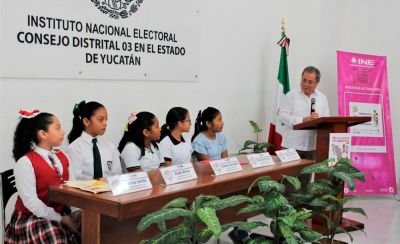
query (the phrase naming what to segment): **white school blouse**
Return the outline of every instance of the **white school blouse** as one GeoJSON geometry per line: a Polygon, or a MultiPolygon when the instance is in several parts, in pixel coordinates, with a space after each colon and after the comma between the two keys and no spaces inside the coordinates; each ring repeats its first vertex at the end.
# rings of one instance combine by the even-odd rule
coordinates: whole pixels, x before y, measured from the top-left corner
{"type": "Polygon", "coordinates": [[[315,150],[316,136],[316,130],[293,130],[293,126],[302,122],[304,117],[310,116],[311,102],[312,97],[316,99],[315,108],[320,117],[330,116],[328,101],[325,95],[317,90],[310,96],[308,96],[301,90],[293,90],[286,94],[283,98],[279,108],[278,117],[279,121],[284,128],[282,146],[288,148],[292,148],[303,151],[310,151],[315,150]]]}
{"type": "MultiPolygon", "coordinates": [[[[94,173],[93,145],[92,141],[93,137],[83,131],[81,136],[74,141],[67,147],[66,152],[70,159],[70,180],[86,180],[93,179],[94,173]]],[[[110,142],[104,138],[100,136],[96,137],[98,141],[97,144],[100,154],[102,167],[103,177],[108,177],[110,176],[122,174],[121,161],[120,163],[119,153],[116,147],[110,142]]]]}
{"type": "Polygon", "coordinates": [[[172,166],[173,165],[189,163],[191,162],[191,156],[193,151],[192,146],[190,141],[185,141],[183,137],[181,135],[181,141],[176,140],[171,134],[169,134],[163,138],[159,144],[161,156],[166,160],[167,160],[171,161],[172,166]]]}
{"type": "MultiPolygon", "coordinates": [[[[53,208],[49,207],[40,200],[37,195],[36,184],[36,178],[34,170],[32,166],[31,162],[27,156],[22,156],[17,162],[14,169],[15,182],[18,193],[25,207],[35,215],[35,216],[51,220],[60,222],[62,217],[59,213],[56,212],[53,208]]],[[[54,159],[56,164],[61,174],[63,173],[63,167],[60,161],[57,156],[53,151],[49,151],[35,146],[34,151],[37,153],[48,163],[51,168],[53,168],[52,164],[47,156],[51,155],[54,159]]]]}
{"type": "Polygon", "coordinates": [[[159,150],[151,144],[151,150],[145,148],[145,155],[141,156],[141,150],[137,145],[132,142],[128,142],[121,153],[121,161],[125,164],[127,168],[140,167],[142,171],[147,171],[157,169],[164,160],[161,155],[159,150]]]}

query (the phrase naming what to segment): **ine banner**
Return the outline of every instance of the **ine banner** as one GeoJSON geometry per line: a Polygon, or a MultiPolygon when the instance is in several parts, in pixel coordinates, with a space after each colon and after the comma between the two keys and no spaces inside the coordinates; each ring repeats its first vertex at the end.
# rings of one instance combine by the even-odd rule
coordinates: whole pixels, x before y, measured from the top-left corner
{"type": "Polygon", "coordinates": [[[141,80],[169,80],[192,81],[198,80],[200,36],[199,31],[200,21],[199,2],[192,0],[82,0],[78,1],[38,0],[32,1],[15,0],[11,1],[1,1],[0,32],[1,39],[0,76],[10,78],[104,79],[141,80]]]}
{"type": "Polygon", "coordinates": [[[389,101],[386,57],[360,54],[338,51],[337,54],[338,76],[338,99],[339,115],[344,116],[370,116],[372,121],[356,126],[350,127],[350,132],[352,137],[351,146],[351,158],[355,167],[367,174],[366,179],[366,183],[358,182],[357,187],[354,192],[350,192],[345,187],[345,193],[355,195],[382,194],[397,194],[395,171],[391,119],[389,101]]]}

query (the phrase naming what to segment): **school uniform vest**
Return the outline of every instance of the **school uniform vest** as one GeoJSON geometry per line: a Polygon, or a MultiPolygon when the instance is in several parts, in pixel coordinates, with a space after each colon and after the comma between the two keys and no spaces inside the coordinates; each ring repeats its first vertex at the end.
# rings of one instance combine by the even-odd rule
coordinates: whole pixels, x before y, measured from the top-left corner
{"type": "MultiPolygon", "coordinates": [[[[56,212],[60,213],[66,205],[55,203],[48,203],[48,190],[50,186],[64,184],[63,180],[68,180],[69,178],[68,166],[69,166],[68,158],[61,151],[57,150],[55,152],[63,167],[62,179],[56,172],[39,154],[34,151],[31,151],[25,155],[30,159],[34,171],[36,180],[36,188],[37,194],[39,199],[48,206],[54,209],[56,212]]],[[[18,195],[17,201],[15,206],[15,210],[27,213],[31,213],[24,205],[21,198],[18,195]]]]}

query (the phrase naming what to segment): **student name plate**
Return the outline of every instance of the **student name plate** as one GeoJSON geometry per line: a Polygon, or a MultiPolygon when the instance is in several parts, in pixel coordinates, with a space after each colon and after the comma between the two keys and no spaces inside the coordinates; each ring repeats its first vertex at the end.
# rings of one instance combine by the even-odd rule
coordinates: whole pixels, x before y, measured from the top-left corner
{"type": "Polygon", "coordinates": [[[110,186],[112,192],[114,196],[116,196],[134,192],[150,189],[152,188],[152,185],[147,173],[145,172],[136,172],[134,173],[130,173],[116,176],[108,177],[107,180],[110,186]]]}
{"type": "Polygon", "coordinates": [[[296,150],[294,149],[287,149],[283,150],[280,150],[275,152],[278,157],[281,161],[283,163],[289,162],[301,159],[296,150]]]}
{"type": "Polygon", "coordinates": [[[242,168],[239,161],[236,157],[230,157],[232,158],[227,158],[216,160],[210,161],[211,166],[216,176],[237,172],[242,170],[242,168]]]}
{"type": "Polygon", "coordinates": [[[167,186],[168,185],[178,183],[195,179],[197,179],[197,175],[193,167],[192,163],[188,163],[184,164],[174,165],[172,166],[160,168],[160,171],[164,180],[167,186]]]}
{"type": "Polygon", "coordinates": [[[266,153],[262,153],[246,155],[252,168],[256,168],[268,166],[274,165],[274,162],[271,156],[267,151],[266,153]]]}

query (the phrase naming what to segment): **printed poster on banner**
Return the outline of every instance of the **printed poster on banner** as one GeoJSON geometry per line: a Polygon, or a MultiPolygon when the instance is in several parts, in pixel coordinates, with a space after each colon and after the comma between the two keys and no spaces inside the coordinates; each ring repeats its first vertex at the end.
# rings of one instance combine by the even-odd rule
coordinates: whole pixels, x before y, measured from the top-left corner
{"type": "Polygon", "coordinates": [[[329,150],[329,158],[334,159],[335,159],[335,161],[346,158],[350,159],[351,145],[351,138],[350,133],[330,133],[329,150]]]}
{"type": "Polygon", "coordinates": [[[337,54],[338,76],[338,107],[340,116],[370,116],[372,121],[350,127],[349,131],[351,135],[351,153],[350,157],[355,167],[367,174],[365,183],[357,181],[357,186],[354,192],[350,192],[346,187],[344,193],[354,195],[385,194],[393,195],[397,193],[391,119],[388,87],[387,64],[385,56],[379,56],[338,51],[337,54]]]}

